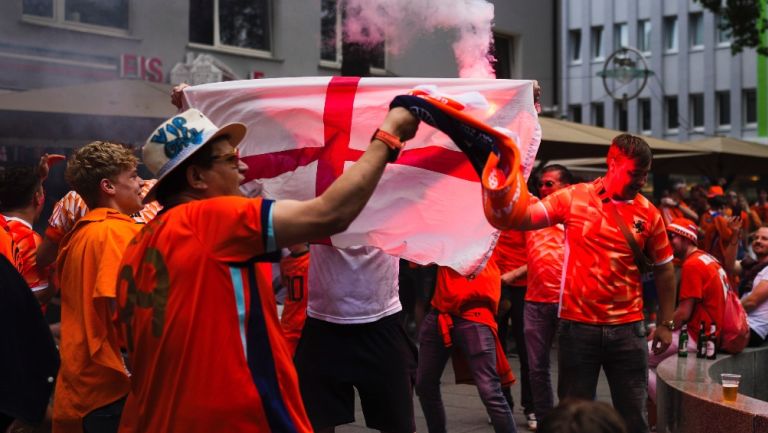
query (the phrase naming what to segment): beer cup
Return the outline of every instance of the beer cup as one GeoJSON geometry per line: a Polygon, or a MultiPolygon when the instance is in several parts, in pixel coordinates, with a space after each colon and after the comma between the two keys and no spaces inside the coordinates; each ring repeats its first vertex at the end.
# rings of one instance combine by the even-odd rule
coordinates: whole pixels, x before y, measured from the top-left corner
{"type": "Polygon", "coordinates": [[[740,374],[721,373],[721,381],[723,393],[723,400],[729,402],[736,401],[738,393],[738,389],[741,378],[740,374]]]}

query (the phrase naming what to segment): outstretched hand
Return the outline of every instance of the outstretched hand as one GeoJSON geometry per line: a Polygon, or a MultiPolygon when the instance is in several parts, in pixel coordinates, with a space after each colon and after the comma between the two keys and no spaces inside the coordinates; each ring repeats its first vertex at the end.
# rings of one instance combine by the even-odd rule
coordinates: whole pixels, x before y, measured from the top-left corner
{"type": "Polygon", "coordinates": [[[182,107],[183,97],[183,90],[188,87],[191,87],[186,83],[181,83],[181,84],[174,86],[171,93],[171,103],[179,109],[183,108],[182,107]]]}
{"type": "Polygon", "coordinates": [[[49,154],[45,153],[40,159],[38,170],[38,174],[42,182],[47,178],[50,171],[50,167],[55,164],[66,159],[66,157],[62,155],[58,154],[49,154]]]}

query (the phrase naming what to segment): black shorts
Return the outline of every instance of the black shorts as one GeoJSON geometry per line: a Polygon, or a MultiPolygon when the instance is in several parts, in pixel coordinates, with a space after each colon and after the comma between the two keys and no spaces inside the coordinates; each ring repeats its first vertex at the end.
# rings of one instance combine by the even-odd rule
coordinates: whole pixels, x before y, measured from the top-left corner
{"type": "Polygon", "coordinates": [[[327,322],[307,317],[296,351],[295,360],[303,401],[313,428],[317,430],[354,422],[354,387],[358,391],[367,428],[396,433],[413,433],[415,429],[413,403],[413,389],[416,367],[416,348],[407,336],[400,321],[400,312],[371,323],[342,325],[327,322]]]}

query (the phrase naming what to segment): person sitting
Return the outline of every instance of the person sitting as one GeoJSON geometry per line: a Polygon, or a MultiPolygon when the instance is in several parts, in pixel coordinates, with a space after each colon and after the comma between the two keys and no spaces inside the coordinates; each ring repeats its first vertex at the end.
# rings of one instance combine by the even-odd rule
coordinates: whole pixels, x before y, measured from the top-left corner
{"type": "Polygon", "coordinates": [[[751,281],[750,290],[744,294],[741,300],[744,307],[747,313],[747,319],[750,329],[750,339],[748,345],[750,347],[755,347],[764,344],[768,335],[768,291],[768,227],[762,227],[755,233],[752,245],[753,251],[757,258],[757,265],[762,269],[754,277],[751,281]]]}
{"type": "Polygon", "coordinates": [[[626,424],[616,410],[606,403],[585,400],[571,399],[562,400],[559,405],[549,412],[540,423],[538,433],[627,433],[626,424]]]}

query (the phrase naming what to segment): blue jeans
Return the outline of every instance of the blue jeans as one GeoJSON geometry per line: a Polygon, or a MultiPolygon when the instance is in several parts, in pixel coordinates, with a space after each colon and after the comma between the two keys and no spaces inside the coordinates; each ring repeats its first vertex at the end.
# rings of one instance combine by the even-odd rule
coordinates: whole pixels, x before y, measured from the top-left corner
{"type": "Polygon", "coordinates": [[[528,359],[529,377],[534,409],[537,419],[541,420],[554,407],[554,396],[551,379],[550,368],[550,354],[554,337],[557,331],[559,303],[530,302],[526,301],[524,309],[524,328],[528,359]]]}
{"type": "Polygon", "coordinates": [[[630,433],[645,433],[649,431],[645,409],[647,394],[648,372],[648,353],[645,335],[645,327],[642,321],[619,325],[592,325],[565,320],[561,320],[559,326],[559,370],[558,395],[561,401],[565,398],[594,399],[600,368],[604,369],[609,386],[614,407],[624,419],[630,433]]]}
{"type": "MultiPolygon", "coordinates": [[[[451,337],[454,345],[462,350],[466,358],[479,394],[493,425],[495,433],[517,432],[510,408],[502,393],[501,385],[496,366],[496,344],[492,329],[486,325],[462,319],[454,316],[451,337]]],[[[416,383],[416,391],[420,401],[430,433],[446,433],[446,418],[440,390],[440,378],[453,349],[445,347],[437,324],[437,313],[433,310],[423,320],[419,338],[419,359],[416,383]]]]}

